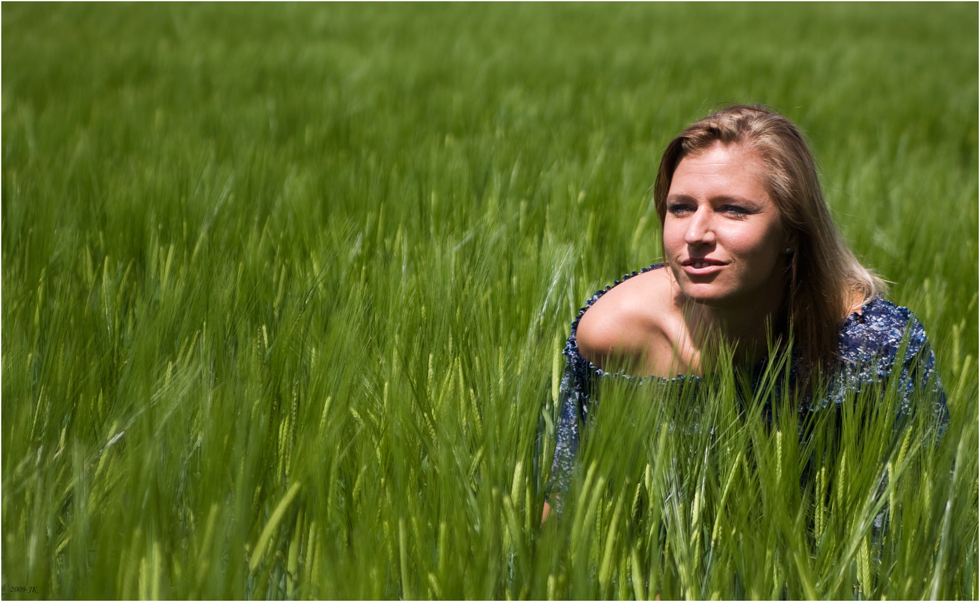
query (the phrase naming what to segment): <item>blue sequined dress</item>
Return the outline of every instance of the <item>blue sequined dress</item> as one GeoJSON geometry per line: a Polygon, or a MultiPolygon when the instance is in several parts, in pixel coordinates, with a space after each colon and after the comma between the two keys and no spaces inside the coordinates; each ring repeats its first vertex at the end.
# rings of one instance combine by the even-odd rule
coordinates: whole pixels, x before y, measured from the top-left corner
{"type": "MultiPolygon", "coordinates": [[[[841,403],[849,392],[860,392],[864,387],[888,379],[896,368],[896,359],[900,349],[906,350],[900,365],[899,385],[902,396],[900,412],[907,411],[917,388],[930,390],[934,393],[936,417],[943,423],[948,419],[945,396],[935,368],[935,358],[923,327],[909,309],[895,305],[879,297],[875,297],[863,307],[861,312],[848,315],[840,330],[838,369],[830,382],[827,395],[809,409],[816,410],[841,403]]],[[[560,512],[562,495],[568,488],[580,440],[580,432],[594,399],[593,391],[600,378],[618,378],[642,381],[678,382],[687,379],[698,381],[700,377],[680,375],[672,379],[657,377],[640,378],[619,373],[608,373],[592,364],[580,354],[576,341],[577,327],[584,313],[606,292],[627,279],[649,271],[663,268],[665,264],[659,263],[629,275],[596,293],[579,312],[571,327],[571,332],[563,351],[567,364],[561,379],[559,397],[560,415],[557,427],[557,440],[549,485],[549,499],[560,512]]]]}

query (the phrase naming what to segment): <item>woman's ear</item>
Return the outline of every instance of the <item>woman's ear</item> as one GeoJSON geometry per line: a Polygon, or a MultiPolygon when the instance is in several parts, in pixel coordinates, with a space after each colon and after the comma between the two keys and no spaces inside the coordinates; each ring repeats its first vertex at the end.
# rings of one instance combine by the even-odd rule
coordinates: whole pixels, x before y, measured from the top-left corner
{"type": "Polygon", "coordinates": [[[795,232],[788,235],[785,242],[784,250],[787,255],[791,255],[796,253],[798,248],[798,237],[795,232]]]}

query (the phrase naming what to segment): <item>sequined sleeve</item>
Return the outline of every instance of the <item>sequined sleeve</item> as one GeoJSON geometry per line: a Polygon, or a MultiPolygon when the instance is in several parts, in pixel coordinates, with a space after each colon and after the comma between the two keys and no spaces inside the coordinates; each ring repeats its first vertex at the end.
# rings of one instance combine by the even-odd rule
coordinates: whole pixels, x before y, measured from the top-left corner
{"type": "Polygon", "coordinates": [[[584,414],[588,398],[584,383],[580,383],[571,365],[567,365],[560,382],[559,395],[557,401],[559,416],[556,429],[556,446],[548,486],[548,500],[553,509],[560,514],[571,478],[580,442],[580,433],[584,420],[584,414]]]}
{"type": "Polygon", "coordinates": [[[910,415],[914,399],[918,396],[926,396],[932,404],[934,417],[942,426],[949,420],[945,393],[935,365],[935,356],[923,326],[911,311],[879,298],[875,299],[863,308],[862,313],[849,316],[842,327],[839,341],[840,367],[826,402],[841,403],[847,394],[861,391],[871,385],[884,384],[887,379],[896,379],[899,396],[899,415],[910,415]]]}

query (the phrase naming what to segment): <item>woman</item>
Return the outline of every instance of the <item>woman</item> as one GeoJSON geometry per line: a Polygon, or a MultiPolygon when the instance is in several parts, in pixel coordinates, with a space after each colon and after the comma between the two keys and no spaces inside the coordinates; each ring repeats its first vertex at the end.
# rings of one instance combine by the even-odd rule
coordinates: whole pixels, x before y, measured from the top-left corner
{"type": "MultiPolygon", "coordinates": [[[[735,106],[716,113],[688,127],[669,144],[659,165],[654,194],[663,235],[664,262],[633,274],[594,295],[575,319],[564,352],[568,362],[561,384],[561,410],[552,475],[552,501],[560,505],[563,490],[567,489],[580,432],[598,377],[648,377],[668,381],[712,370],[709,350],[722,342],[734,349],[735,364],[750,367],[765,363],[770,332],[786,340],[791,329],[795,339],[793,372],[797,391],[806,391],[819,375],[829,375],[829,393],[817,406],[841,401],[845,392],[885,378],[898,366],[906,405],[917,387],[936,391],[937,414],[945,415],[945,400],[938,378],[933,374],[934,358],[923,328],[910,311],[883,300],[884,282],[859,263],[835,228],[821,192],[813,158],[797,128],[781,115],[759,106],[735,106]],[[606,368],[627,366],[627,372],[607,373],[606,368]],[[906,355],[896,363],[896,354],[904,347],[906,355]]],[[[544,516],[551,510],[546,501],[544,516]]]]}

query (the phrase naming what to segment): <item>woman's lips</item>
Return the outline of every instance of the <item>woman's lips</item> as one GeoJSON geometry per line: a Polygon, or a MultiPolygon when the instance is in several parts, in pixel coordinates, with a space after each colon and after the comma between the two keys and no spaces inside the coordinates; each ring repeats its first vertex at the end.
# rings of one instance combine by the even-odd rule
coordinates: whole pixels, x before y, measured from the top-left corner
{"type": "Polygon", "coordinates": [[[709,275],[720,271],[726,264],[725,262],[708,258],[700,258],[696,259],[689,259],[682,262],[685,272],[691,275],[709,275]]]}

